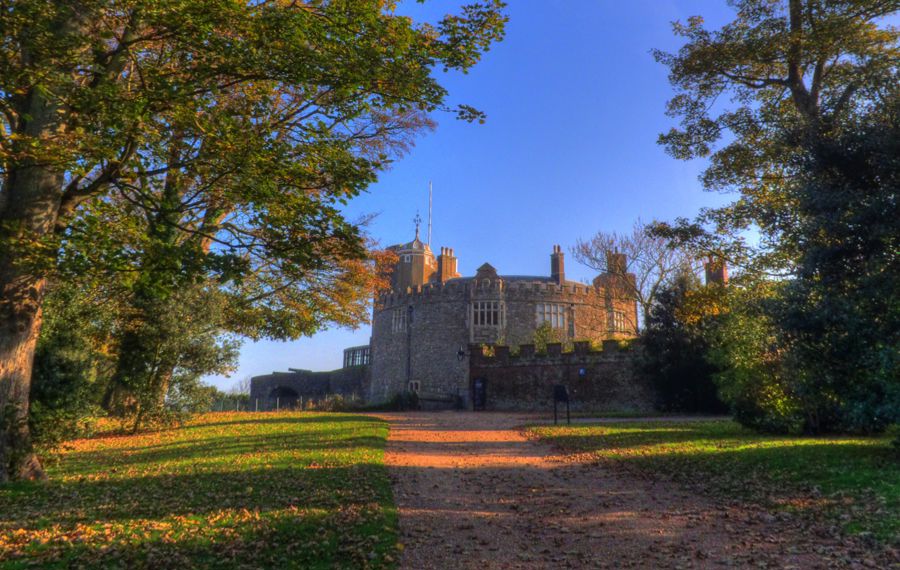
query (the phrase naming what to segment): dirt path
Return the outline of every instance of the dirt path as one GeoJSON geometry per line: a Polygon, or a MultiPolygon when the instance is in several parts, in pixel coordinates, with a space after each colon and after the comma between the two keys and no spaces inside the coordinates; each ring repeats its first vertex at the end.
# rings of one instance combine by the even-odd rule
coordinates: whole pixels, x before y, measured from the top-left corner
{"type": "Polygon", "coordinates": [[[392,427],[386,456],[400,511],[401,542],[405,545],[400,567],[415,570],[434,568],[466,569],[535,568],[825,568],[866,568],[865,553],[844,553],[845,547],[802,533],[793,525],[762,511],[718,505],[671,484],[647,481],[559,456],[546,444],[527,439],[517,428],[528,421],[527,416],[444,412],[385,415],[392,427]]]}

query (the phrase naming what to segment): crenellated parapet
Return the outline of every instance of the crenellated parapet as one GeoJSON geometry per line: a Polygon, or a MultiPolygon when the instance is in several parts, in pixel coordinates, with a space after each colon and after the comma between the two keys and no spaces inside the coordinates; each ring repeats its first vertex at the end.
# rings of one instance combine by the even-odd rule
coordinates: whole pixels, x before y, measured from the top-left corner
{"type": "Polygon", "coordinates": [[[384,310],[407,305],[425,302],[455,301],[464,300],[468,289],[466,281],[460,280],[445,282],[434,282],[419,286],[409,287],[403,291],[393,291],[382,295],[376,299],[376,310],[384,310]]]}
{"type": "Polygon", "coordinates": [[[534,344],[521,344],[515,347],[500,345],[491,346],[480,344],[469,344],[468,351],[473,366],[512,365],[582,363],[591,360],[600,360],[625,357],[630,358],[637,349],[634,342],[624,343],[617,340],[603,340],[599,350],[589,341],[576,341],[572,343],[574,349],[564,352],[562,343],[547,343],[545,352],[536,352],[534,344]]]}

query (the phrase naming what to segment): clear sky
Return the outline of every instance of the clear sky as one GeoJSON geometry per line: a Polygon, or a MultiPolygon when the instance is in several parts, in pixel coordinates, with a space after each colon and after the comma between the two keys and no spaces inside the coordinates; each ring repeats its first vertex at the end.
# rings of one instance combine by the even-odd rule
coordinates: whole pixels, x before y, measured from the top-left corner
{"type": "MultiPolygon", "coordinates": [[[[669,129],[673,120],[665,116],[665,103],[672,93],[665,68],[654,61],[650,49],[676,50],[681,42],[672,35],[670,22],[701,14],[712,27],[730,20],[733,13],[724,0],[509,0],[507,34],[468,75],[436,73],[450,92],[448,104],[470,103],[489,115],[485,125],[462,123],[449,115],[437,114],[438,129],[419,139],[415,147],[348,208],[349,216],[378,213],[369,230],[384,246],[413,239],[416,211],[427,219],[429,179],[434,183],[432,248],[454,247],[462,275],[470,275],[487,260],[502,274],[548,275],[551,246],[559,243],[566,251],[578,239],[602,231],[628,231],[636,218],[670,220],[678,216],[693,216],[701,207],[724,203],[725,197],[703,192],[697,179],[703,163],[676,161],[655,143],[659,133],[669,129]]],[[[242,377],[295,368],[329,370],[341,367],[343,347],[369,343],[370,327],[364,326],[355,331],[333,329],[293,342],[247,342],[243,347],[238,371],[229,378],[211,377],[206,380],[226,390],[242,377]]],[[[433,0],[422,6],[409,2],[400,9],[416,18],[433,20],[454,1],[433,0]]],[[[567,277],[576,280],[593,278],[593,274],[567,257],[567,277]]]]}

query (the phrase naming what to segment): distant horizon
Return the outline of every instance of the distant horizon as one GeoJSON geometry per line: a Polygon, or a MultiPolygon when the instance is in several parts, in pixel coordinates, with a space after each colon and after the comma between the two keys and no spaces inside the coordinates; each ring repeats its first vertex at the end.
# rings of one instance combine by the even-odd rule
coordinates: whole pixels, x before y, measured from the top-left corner
{"type": "MultiPolygon", "coordinates": [[[[712,28],[732,19],[732,8],[699,0],[643,0],[626,3],[565,2],[549,10],[536,3],[510,3],[507,39],[496,45],[468,75],[436,73],[449,92],[448,106],[466,102],[488,114],[485,125],[463,123],[447,113],[436,113],[437,128],[414,141],[416,145],[363,194],[349,203],[344,213],[352,220],[374,215],[366,230],[384,247],[412,240],[415,230],[413,220],[417,212],[423,217],[423,234],[427,234],[429,180],[434,189],[432,248],[454,247],[461,275],[471,276],[484,261],[506,275],[548,275],[551,247],[558,243],[568,255],[566,269],[569,280],[590,281],[596,273],[574,262],[569,250],[579,238],[588,238],[599,230],[627,232],[638,218],[646,221],[696,215],[701,208],[723,204],[729,197],[703,192],[698,178],[705,161],[683,162],[668,156],[655,140],[675,123],[665,115],[665,104],[672,94],[665,67],[653,61],[650,49],[677,50],[681,41],[672,34],[670,22],[701,13],[712,28]]],[[[211,376],[204,380],[226,391],[242,378],[295,368],[324,371],[341,368],[343,348],[369,343],[369,325],[352,330],[333,327],[294,342],[245,341],[238,369],[231,377],[211,376]]],[[[435,4],[400,6],[417,19],[433,20],[440,13],[435,4]]]]}

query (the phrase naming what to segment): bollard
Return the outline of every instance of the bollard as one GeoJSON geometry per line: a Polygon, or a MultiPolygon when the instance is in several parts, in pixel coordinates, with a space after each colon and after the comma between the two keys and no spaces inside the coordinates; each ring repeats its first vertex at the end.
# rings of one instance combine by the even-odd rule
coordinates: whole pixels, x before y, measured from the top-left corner
{"type": "Polygon", "coordinates": [[[276,411],[279,411],[280,409],[280,397],[276,397],[276,411]]]}
{"type": "Polygon", "coordinates": [[[259,398],[255,399],[255,412],[258,412],[259,410],[258,403],[258,399],[259,398]]]}

